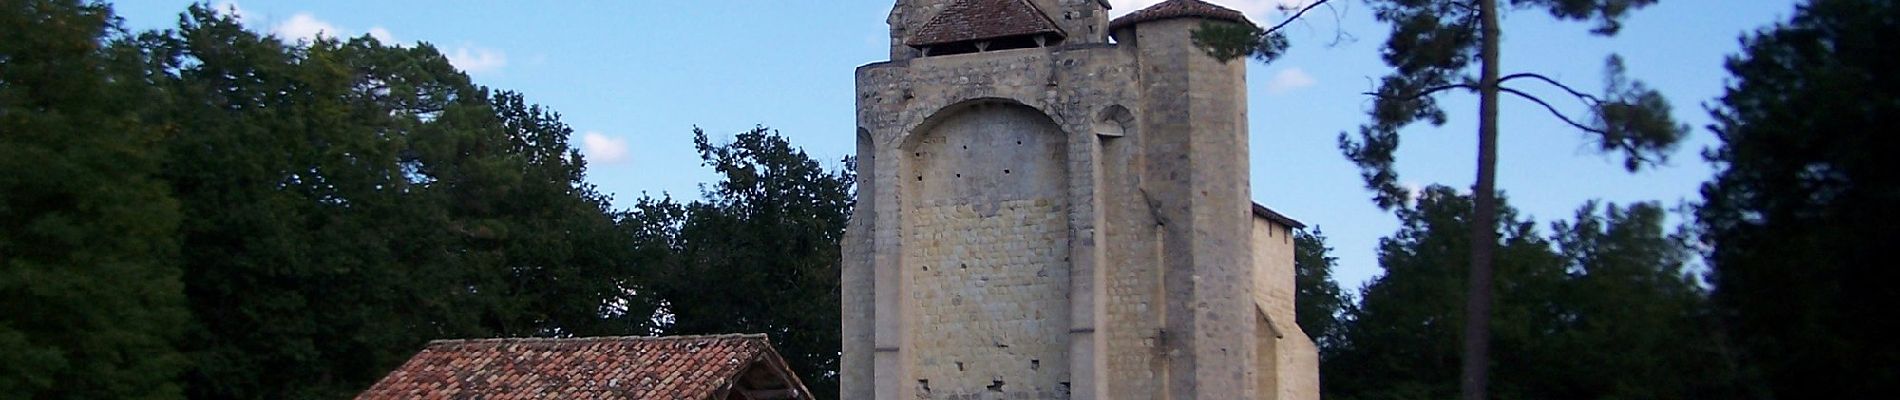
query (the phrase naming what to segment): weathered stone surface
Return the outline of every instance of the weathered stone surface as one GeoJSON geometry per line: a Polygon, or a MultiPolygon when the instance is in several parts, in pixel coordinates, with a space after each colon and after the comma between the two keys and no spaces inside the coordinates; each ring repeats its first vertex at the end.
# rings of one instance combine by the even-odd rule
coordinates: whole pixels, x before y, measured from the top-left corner
{"type": "Polygon", "coordinates": [[[1316,399],[1316,359],[1310,340],[1293,324],[1290,222],[1256,215],[1249,191],[1244,64],[1219,62],[1195,50],[1188,36],[1201,20],[1187,16],[1126,24],[1109,40],[1104,6],[1096,0],[1033,0],[1033,4],[1070,34],[1060,46],[929,56],[903,45],[904,34],[943,9],[950,0],[902,0],[892,11],[893,60],[864,66],[857,70],[860,200],[845,244],[843,397],[847,399],[1194,399],[1225,398],[1316,399]]]}

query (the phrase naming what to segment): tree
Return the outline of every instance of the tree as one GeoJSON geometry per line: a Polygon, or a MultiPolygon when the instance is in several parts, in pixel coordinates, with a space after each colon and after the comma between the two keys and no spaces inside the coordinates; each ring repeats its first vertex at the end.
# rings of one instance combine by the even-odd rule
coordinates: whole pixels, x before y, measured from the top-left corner
{"type": "Polygon", "coordinates": [[[1322,358],[1326,357],[1336,346],[1342,323],[1341,319],[1351,301],[1341,290],[1332,276],[1332,270],[1336,265],[1337,258],[1330,255],[1332,248],[1326,244],[1326,237],[1317,227],[1310,231],[1299,231],[1295,237],[1295,299],[1297,324],[1315,341],[1322,358]]]}
{"type": "MultiPolygon", "coordinates": [[[[1351,310],[1339,351],[1323,365],[1325,397],[1352,399],[1407,399],[1454,397],[1459,388],[1455,385],[1459,351],[1456,333],[1467,316],[1459,312],[1472,236],[1466,228],[1471,217],[1473,197],[1458,194],[1451,188],[1435,185],[1424,189],[1413,207],[1399,209],[1400,231],[1380,241],[1377,258],[1386,272],[1361,288],[1359,305],[1351,310]]],[[[1489,325],[1499,330],[1501,354],[1524,354],[1541,338],[1525,327],[1548,326],[1548,314],[1539,310],[1563,279],[1563,261],[1536,232],[1534,223],[1522,220],[1511,207],[1501,206],[1498,210],[1502,233],[1487,236],[1498,237],[1500,282],[1509,300],[1500,307],[1500,316],[1489,325]]],[[[1518,382],[1505,382],[1514,388],[1518,382]]]]}
{"type": "Polygon", "coordinates": [[[1900,79],[1892,75],[1900,60],[1888,38],[1900,36],[1900,3],[1883,0],[1813,0],[1799,7],[1790,20],[1745,37],[1743,52],[1726,62],[1735,79],[1711,111],[1720,145],[1704,154],[1719,170],[1702,188],[1704,202],[1697,207],[1697,222],[1707,250],[1715,298],[1727,330],[1771,398],[1871,398],[1888,396],[1900,380],[1900,345],[1885,337],[1900,328],[1885,305],[1900,302],[1890,255],[1892,225],[1900,221],[1900,171],[1889,158],[1900,146],[1890,129],[1900,120],[1900,79]]]}
{"type": "MultiPolygon", "coordinates": [[[[1715,340],[1706,296],[1685,271],[1691,254],[1686,233],[1670,234],[1664,229],[1662,208],[1648,202],[1624,207],[1588,204],[1578,210],[1575,221],[1554,223],[1548,238],[1501,201],[1497,283],[1502,295],[1488,328],[1495,332],[1501,363],[1536,367],[1501,369],[1491,391],[1499,398],[1554,399],[1652,399],[1733,397],[1738,382],[1715,340]]],[[[1467,230],[1473,198],[1440,185],[1427,188],[1414,206],[1399,210],[1401,231],[1380,241],[1379,259],[1386,272],[1362,288],[1360,306],[1351,309],[1336,353],[1322,364],[1326,397],[1349,399],[1414,399],[1451,397],[1461,389],[1452,383],[1461,351],[1454,332],[1463,325],[1460,301],[1471,236],[1467,230]]]]}
{"type": "Polygon", "coordinates": [[[151,171],[164,155],[152,148],[163,136],[144,117],[155,94],[144,85],[135,47],[131,47],[108,5],[67,0],[7,0],[0,7],[0,89],[0,195],[0,392],[13,399],[160,399],[180,397],[182,387],[174,380],[186,363],[173,344],[188,320],[179,279],[178,244],[171,235],[179,223],[178,205],[151,171]]]}
{"type": "Polygon", "coordinates": [[[25,398],[339,398],[359,392],[433,338],[649,334],[653,307],[634,280],[630,243],[603,195],[585,182],[585,160],[566,142],[572,131],[553,112],[528,103],[520,94],[477,87],[431,46],[388,47],[369,37],[289,42],[249,31],[233,18],[197,4],[186,10],[176,29],[128,35],[106,5],[54,0],[0,1],[0,110],[0,206],[0,393],[25,398]]]}
{"type": "Polygon", "coordinates": [[[694,142],[703,162],[723,176],[722,181],[702,188],[703,200],[680,204],[669,198],[644,198],[626,218],[641,245],[636,253],[649,264],[642,268],[644,287],[663,303],[661,331],[670,334],[767,333],[780,352],[820,399],[836,397],[840,342],[839,275],[841,239],[855,199],[850,163],[835,172],[819,165],[776,132],[760,127],[736,135],[732,143],[715,145],[701,129],[694,129],[694,142]]]}
{"type": "MultiPolygon", "coordinates": [[[[1360,128],[1356,139],[1342,133],[1338,141],[1345,156],[1359,166],[1377,205],[1389,209],[1404,203],[1409,195],[1399,184],[1394,162],[1401,128],[1422,120],[1441,126],[1448,118],[1434,98],[1445,91],[1462,90],[1479,94],[1478,152],[1472,234],[1481,237],[1494,233],[1499,103],[1502,94],[1510,94],[1543,107],[1565,123],[1596,136],[1601,150],[1622,152],[1627,170],[1635,171],[1646,163],[1661,162],[1688,129],[1672,121],[1668,101],[1642,84],[1625,79],[1621,59],[1613,55],[1607,62],[1608,81],[1603,95],[1590,95],[1537,73],[1503,74],[1499,46],[1501,37],[1499,0],[1367,0],[1378,20],[1393,25],[1382,56],[1395,72],[1381,79],[1370,114],[1372,121],[1360,128]],[[1514,81],[1540,83],[1557,87],[1589,106],[1590,120],[1580,122],[1543,99],[1506,84],[1514,81]],[[1472,61],[1478,62],[1477,75],[1471,77],[1472,61]]],[[[1467,321],[1461,379],[1461,397],[1466,400],[1483,400],[1488,378],[1490,333],[1483,328],[1489,317],[1494,288],[1492,239],[1472,241],[1466,300],[1467,321]]],[[[1206,24],[1195,35],[1196,43],[1211,55],[1225,60],[1249,55],[1269,62],[1286,48],[1286,40],[1279,30],[1286,22],[1267,29],[1206,24]]],[[[1560,20],[1596,21],[1592,34],[1614,36],[1627,12],[1653,4],[1658,0],[1509,0],[1512,7],[1544,9],[1560,20]]],[[[1326,2],[1320,0],[1298,10],[1293,19],[1326,2]]]]}
{"type": "MultiPolygon", "coordinates": [[[[1361,127],[1357,141],[1341,133],[1340,146],[1348,158],[1360,166],[1368,187],[1378,193],[1374,201],[1389,209],[1407,195],[1398,185],[1394,164],[1400,128],[1422,120],[1438,125],[1447,119],[1432,97],[1445,90],[1460,89],[1479,94],[1478,158],[1470,232],[1477,238],[1470,249],[1461,376],[1461,399],[1485,400],[1490,366],[1488,321],[1492,315],[1494,264],[1494,228],[1499,108],[1501,94],[1508,93],[1543,106],[1564,122],[1597,136],[1601,150],[1623,152],[1626,168],[1634,171],[1646,162],[1660,161],[1688,129],[1671,121],[1669,104],[1656,92],[1622,77],[1622,61],[1613,55],[1608,62],[1606,93],[1600,97],[1586,94],[1536,73],[1502,74],[1498,0],[1370,0],[1377,18],[1394,26],[1383,56],[1396,72],[1382,79],[1371,114],[1373,121],[1361,127]],[[1590,104],[1593,121],[1587,124],[1573,120],[1542,99],[1505,84],[1518,79],[1554,85],[1590,104]],[[1480,63],[1476,78],[1467,75],[1473,60],[1480,63]]],[[[1618,32],[1621,17],[1630,10],[1653,4],[1656,0],[1512,0],[1512,5],[1543,7],[1559,19],[1598,20],[1594,33],[1607,36],[1618,32]]]]}
{"type": "Polygon", "coordinates": [[[566,143],[571,131],[554,113],[527,103],[521,95],[476,87],[431,46],[388,47],[366,37],[345,40],[327,37],[290,44],[248,31],[233,18],[193,5],[177,29],[144,35],[155,84],[169,96],[163,121],[169,136],[162,175],[182,202],[186,221],[176,233],[184,245],[185,290],[197,322],[185,343],[196,364],[187,377],[192,398],[339,398],[355,394],[410,356],[429,339],[648,333],[651,321],[611,316],[641,313],[645,303],[628,295],[628,243],[608,211],[605,197],[583,182],[585,160],[566,143]]]}
{"type": "Polygon", "coordinates": [[[1547,383],[1527,398],[1576,399],[1628,398],[1635,399],[1727,398],[1741,396],[1742,382],[1717,331],[1707,293],[1690,272],[1692,238],[1686,227],[1671,235],[1664,228],[1665,210],[1655,203],[1637,203],[1624,207],[1591,202],[1579,208],[1573,221],[1553,224],[1553,240],[1566,261],[1568,278],[1559,293],[1557,323],[1542,342],[1549,358],[1532,363],[1540,368],[1513,372],[1534,374],[1547,383]]]}

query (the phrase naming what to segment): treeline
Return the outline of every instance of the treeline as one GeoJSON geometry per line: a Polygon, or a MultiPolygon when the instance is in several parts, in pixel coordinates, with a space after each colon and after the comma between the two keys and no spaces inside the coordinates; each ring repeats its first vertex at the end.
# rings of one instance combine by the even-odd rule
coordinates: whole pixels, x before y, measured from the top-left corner
{"type": "Polygon", "coordinates": [[[834,392],[837,339],[837,246],[851,203],[851,176],[826,169],[763,127],[720,145],[698,132],[698,151],[725,179],[702,200],[640,199],[632,210],[612,210],[608,197],[584,181],[586,161],[568,142],[571,130],[555,112],[530,103],[521,94],[479,87],[430,45],[395,46],[367,37],[288,43],[250,30],[202,4],[185,11],[175,29],[127,32],[108,5],[70,0],[4,0],[0,8],[0,399],[327,399],[351,397],[435,338],[767,332],[811,387],[834,392]]]}
{"type": "MultiPolygon", "coordinates": [[[[1496,254],[1498,297],[1491,326],[1496,356],[1491,393],[1503,399],[1606,399],[1738,398],[1740,384],[1732,346],[1718,335],[1714,309],[1693,265],[1694,256],[1692,232],[1668,229],[1665,210],[1654,203],[1582,206],[1571,220],[1549,223],[1547,230],[1517,213],[1500,195],[1500,240],[1496,254]]],[[[1334,293],[1297,299],[1318,304],[1343,304],[1338,309],[1309,308],[1316,316],[1301,315],[1302,322],[1313,321],[1318,329],[1305,327],[1321,347],[1323,397],[1335,399],[1433,399],[1457,396],[1460,347],[1472,197],[1441,185],[1425,188],[1414,205],[1399,209],[1400,231],[1380,241],[1377,254],[1385,273],[1361,286],[1353,303],[1334,293]]],[[[1295,263],[1306,275],[1324,275],[1332,260],[1303,251],[1295,263]]],[[[1324,237],[1317,233],[1299,235],[1300,245],[1325,250],[1324,237]]]]}
{"type": "MultiPolygon", "coordinates": [[[[765,127],[745,132],[722,144],[695,130],[696,152],[721,177],[694,200],[643,197],[620,211],[583,179],[587,166],[558,115],[513,93],[476,86],[431,46],[395,47],[365,37],[286,44],[200,6],[188,9],[175,29],[128,33],[105,5],[68,0],[0,0],[0,399],[319,399],[351,397],[433,338],[764,332],[823,399],[835,395],[838,342],[838,243],[855,194],[850,164],[828,169],[765,127]]],[[[1710,104],[1720,145],[1704,153],[1718,168],[1684,227],[1669,226],[1660,204],[1584,205],[1569,219],[1539,225],[1499,201],[1492,398],[1510,399],[1695,398],[1881,398],[1900,380],[1900,349],[1886,305],[1899,303],[1888,245],[1900,217],[1900,171],[1886,156],[1900,152],[1892,126],[1900,126],[1900,56],[1887,41],[1900,33],[1900,6],[1888,0],[1812,0],[1786,22],[1746,36],[1727,94],[1710,104]]],[[[1323,393],[1335,399],[1440,399],[1456,396],[1472,197],[1435,186],[1395,210],[1402,227],[1376,249],[1385,274],[1354,291],[1333,283],[1324,235],[1316,230],[1297,237],[1299,323],[1321,348],[1323,393]]]]}
{"type": "MultiPolygon", "coordinates": [[[[1900,343],[1887,338],[1900,327],[1890,308],[1900,302],[1890,229],[1900,223],[1900,165],[1890,160],[1900,147],[1892,127],[1900,125],[1900,54],[1888,38],[1900,37],[1900,2],[1885,0],[1810,0],[1799,6],[1790,20],[1743,36],[1743,50],[1725,63],[1732,76],[1724,95],[1707,106],[1716,122],[1707,128],[1720,142],[1702,154],[1718,171],[1701,189],[1703,199],[1683,208],[1684,226],[1670,227],[1659,204],[1583,205],[1572,219],[1541,226],[1518,214],[1498,196],[1494,268],[1496,297],[1491,313],[1490,399],[1658,399],[1703,398],[1780,399],[1886,398],[1900,387],[1900,343]]],[[[1329,277],[1333,262],[1318,231],[1298,236],[1299,323],[1320,345],[1323,397],[1333,399],[1444,399],[1458,396],[1467,266],[1472,240],[1473,197],[1442,186],[1425,189],[1415,202],[1394,207],[1402,228],[1380,242],[1376,253],[1384,273],[1348,296],[1329,277]]],[[[1616,2],[1565,1],[1526,3],[1589,7],[1616,2]]]]}

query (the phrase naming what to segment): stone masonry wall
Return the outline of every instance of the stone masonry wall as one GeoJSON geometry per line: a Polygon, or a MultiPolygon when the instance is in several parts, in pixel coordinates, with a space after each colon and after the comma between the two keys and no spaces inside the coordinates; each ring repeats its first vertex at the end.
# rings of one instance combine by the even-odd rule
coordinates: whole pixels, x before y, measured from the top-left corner
{"type": "Polygon", "coordinates": [[[907,288],[914,312],[910,358],[919,398],[968,399],[1066,399],[1069,395],[1068,359],[1069,263],[1064,134],[1047,117],[1028,107],[984,104],[960,109],[929,128],[910,145],[905,195],[907,288]]]}
{"type": "MultiPolygon", "coordinates": [[[[892,11],[892,60],[857,69],[860,196],[845,248],[843,395],[845,399],[1030,399],[1297,398],[1318,384],[1297,372],[1312,369],[1317,360],[1303,334],[1273,331],[1283,309],[1290,324],[1290,290],[1291,252],[1258,247],[1248,200],[1244,64],[1221,64],[1196,53],[1186,35],[1199,22],[1189,19],[1161,20],[1118,32],[1116,45],[1097,35],[1051,47],[923,57],[901,44],[905,32],[952,0],[901,0],[892,11]]],[[[1061,9],[1051,16],[1065,28],[1100,26],[1105,16],[1068,11],[1096,9],[1091,0],[1032,0],[1040,7],[1061,9]]]]}
{"type": "Polygon", "coordinates": [[[1253,220],[1253,244],[1255,256],[1255,302],[1260,315],[1257,339],[1260,343],[1258,352],[1260,397],[1265,399],[1286,400],[1318,400],[1318,379],[1316,346],[1297,324],[1295,309],[1294,258],[1294,244],[1290,227],[1256,216],[1253,220]]]}
{"type": "MultiPolygon", "coordinates": [[[[1130,103],[1133,73],[1128,51],[1105,45],[1074,45],[1043,49],[1025,49],[920,58],[868,65],[859,69],[859,125],[867,133],[880,160],[873,179],[884,182],[917,181],[903,164],[919,156],[908,148],[966,107],[1003,104],[1039,114],[1060,131],[1049,136],[1062,143],[1062,158],[1049,153],[1050,160],[1065,166],[1066,175],[1047,187],[1059,192],[1065,207],[1056,212],[1067,240],[1064,257],[1070,258],[1067,324],[1050,330],[1068,338],[1067,368],[1050,369],[1051,360],[1040,360],[1040,371],[1067,371],[1072,395],[1081,398],[1103,398],[1093,393],[1106,391],[1106,379],[1099,375],[1105,359],[1092,358],[1107,342],[1094,340],[1102,304],[1095,301],[1101,253],[1096,204],[1098,147],[1093,116],[1112,105],[1130,103]]],[[[882,212],[867,225],[876,255],[862,273],[875,287],[872,305],[845,305],[848,310],[872,309],[868,326],[876,355],[871,368],[845,368],[845,381],[857,383],[845,391],[871,391],[876,398],[915,398],[923,366],[908,364],[922,342],[941,339],[908,333],[924,327],[916,312],[923,304],[898,286],[902,276],[921,272],[921,266],[910,266],[909,252],[909,220],[915,217],[902,212],[882,212]]],[[[867,202],[883,205],[903,203],[907,197],[897,184],[866,188],[860,195],[860,208],[867,202]]],[[[847,329],[868,329],[847,315],[847,329]]]]}
{"type": "Polygon", "coordinates": [[[1104,178],[1100,201],[1105,209],[1106,262],[1105,309],[1108,328],[1104,336],[1107,340],[1106,371],[1108,392],[1127,399],[1161,398],[1159,380],[1165,367],[1161,352],[1162,332],[1162,312],[1166,303],[1161,289],[1162,281],[1160,237],[1161,230],[1144,192],[1141,175],[1146,162],[1140,149],[1146,133],[1129,123],[1121,137],[1103,139],[1101,171],[1104,178]]]}
{"type": "Polygon", "coordinates": [[[1256,255],[1253,261],[1254,272],[1255,301],[1261,305],[1280,330],[1297,329],[1297,324],[1292,324],[1295,320],[1294,295],[1295,286],[1293,280],[1288,278],[1294,276],[1293,243],[1289,228],[1255,215],[1252,222],[1254,251],[1256,255]]]}

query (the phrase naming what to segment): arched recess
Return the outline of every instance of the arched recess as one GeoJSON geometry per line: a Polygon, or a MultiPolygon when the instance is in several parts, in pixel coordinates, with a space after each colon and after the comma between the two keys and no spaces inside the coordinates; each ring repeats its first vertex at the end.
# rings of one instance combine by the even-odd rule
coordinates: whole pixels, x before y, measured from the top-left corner
{"type": "Polygon", "coordinates": [[[978,100],[946,107],[920,125],[899,147],[904,279],[909,363],[917,392],[931,398],[1066,398],[1069,388],[1068,329],[1070,273],[1067,138],[1052,118],[1037,109],[1005,100],[978,100]]]}
{"type": "MultiPolygon", "coordinates": [[[[875,178],[877,162],[877,153],[873,136],[868,130],[861,127],[856,130],[856,180],[855,185],[859,194],[856,214],[871,216],[875,216],[875,178]]],[[[855,218],[854,219],[868,223],[874,218],[855,218]]]]}
{"type": "Polygon", "coordinates": [[[1101,179],[1096,194],[1102,206],[1105,223],[1099,230],[1109,245],[1104,246],[1105,259],[1101,267],[1103,301],[1107,303],[1103,324],[1112,328],[1101,330],[1107,348],[1117,349],[1106,355],[1106,391],[1127,398],[1163,398],[1165,387],[1158,384],[1154,372],[1166,363],[1164,344],[1154,339],[1164,327],[1166,293],[1162,290],[1161,231],[1149,194],[1143,192],[1143,175],[1147,161],[1143,153],[1144,136],[1134,114],[1122,105],[1109,105],[1091,113],[1091,125],[1100,153],[1095,166],[1101,179]]]}
{"type": "Polygon", "coordinates": [[[1119,105],[1111,105],[1099,111],[1094,118],[1092,126],[1095,134],[1105,137],[1123,137],[1135,130],[1135,118],[1129,110],[1119,105]]]}

